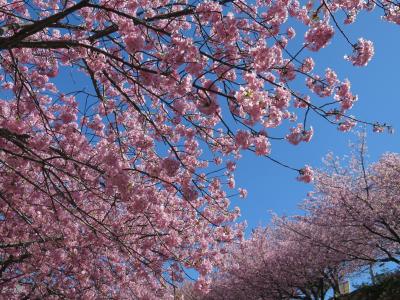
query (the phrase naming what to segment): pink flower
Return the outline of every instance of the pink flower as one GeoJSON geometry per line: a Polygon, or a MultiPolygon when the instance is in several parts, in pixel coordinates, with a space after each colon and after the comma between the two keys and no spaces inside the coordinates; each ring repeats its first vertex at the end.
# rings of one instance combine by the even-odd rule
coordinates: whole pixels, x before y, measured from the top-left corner
{"type": "Polygon", "coordinates": [[[132,32],[130,36],[127,36],[124,40],[126,44],[127,50],[131,53],[137,51],[143,47],[144,43],[144,37],[139,33],[141,32],[135,33],[132,32]]]}
{"type": "Polygon", "coordinates": [[[380,133],[384,132],[385,126],[381,125],[378,123],[377,123],[373,125],[373,132],[380,133]]]}
{"type": "Polygon", "coordinates": [[[306,142],[310,142],[311,138],[312,140],[313,134],[313,126],[312,128],[311,125],[309,130],[304,130],[303,132],[303,136],[302,141],[306,142]]]}
{"type": "Polygon", "coordinates": [[[233,176],[230,176],[228,179],[228,186],[231,190],[232,189],[235,187],[235,180],[233,176]]]}
{"type": "Polygon", "coordinates": [[[236,168],[236,163],[232,161],[228,161],[226,165],[227,166],[227,170],[230,172],[233,172],[236,168]]]}
{"type": "Polygon", "coordinates": [[[201,98],[198,102],[197,107],[199,110],[201,112],[206,115],[211,115],[215,113],[217,111],[219,107],[215,100],[210,98],[201,98]]]}
{"type": "Polygon", "coordinates": [[[100,115],[96,114],[93,118],[92,122],[87,126],[92,129],[97,133],[100,133],[105,127],[105,126],[102,119],[100,115]]]}
{"type": "Polygon", "coordinates": [[[222,11],[221,5],[219,3],[212,1],[204,1],[204,2],[198,5],[196,9],[196,11],[199,15],[202,22],[216,22],[220,20],[221,18],[220,12],[222,11]]]}
{"type": "Polygon", "coordinates": [[[297,180],[302,182],[309,183],[313,181],[314,177],[314,172],[310,166],[306,165],[305,167],[299,170],[299,175],[297,178],[297,180]]]}
{"type": "Polygon", "coordinates": [[[337,88],[337,91],[334,97],[334,99],[341,102],[341,106],[342,112],[343,112],[349,109],[353,106],[354,102],[356,102],[358,98],[357,96],[352,94],[350,90],[350,82],[346,79],[345,81],[340,84],[337,88]]]}
{"type": "Polygon", "coordinates": [[[199,95],[201,97],[199,97],[197,102],[197,106],[200,112],[207,115],[212,115],[218,111],[219,107],[219,106],[217,102],[216,93],[219,90],[211,80],[206,80],[204,83],[204,89],[200,90],[199,95]]]}
{"type": "Polygon", "coordinates": [[[337,78],[337,74],[332,70],[333,69],[327,68],[325,72],[325,75],[327,83],[331,86],[333,86],[337,83],[338,79],[337,78]]]}
{"type": "Polygon", "coordinates": [[[389,9],[385,9],[385,15],[383,18],[390,22],[400,25],[400,15],[399,11],[398,4],[393,2],[394,3],[389,6],[391,8],[389,9]]]}
{"type": "Polygon", "coordinates": [[[305,37],[305,39],[307,43],[307,48],[312,51],[317,51],[326,46],[330,41],[334,34],[334,30],[333,27],[325,22],[317,22],[306,32],[305,37]]]}
{"type": "Polygon", "coordinates": [[[353,120],[349,119],[346,119],[344,122],[340,123],[338,128],[340,131],[347,132],[351,130],[355,125],[356,127],[357,122],[353,120]]]}
{"type": "Polygon", "coordinates": [[[286,138],[291,144],[296,145],[303,141],[308,143],[311,139],[313,135],[313,129],[314,128],[310,127],[310,130],[304,130],[303,126],[304,125],[299,123],[297,126],[290,129],[290,133],[286,136],[286,138]]]}
{"type": "Polygon", "coordinates": [[[251,135],[248,131],[240,130],[239,130],[236,135],[235,140],[236,145],[240,147],[242,149],[248,149],[251,144],[251,135]]]}
{"type": "Polygon", "coordinates": [[[287,35],[289,39],[291,39],[295,37],[296,33],[294,28],[293,27],[289,27],[287,30],[287,35]]]}
{"type": "Polygon", "coordinates": [[[238,189],[239,193],[239,197],[242,198],[246,198],[248,194],[247,190],[245,189],[240,188],[238,189]]]}
{"type": "Polygon", "coordinates": [[[306,58],[305,58],[302,65],[301,66],[301,71],[305,73],[307,73],[311,72],[314,68],[315,64],[313,59],[310,57],[306,58]]]}
{"type": "Polygon", "coordinates": [[[266,136],[261,135],[256,137],[255,136],[254,141],[256,154],[262,156],[269,155],[271,150],[270,149],[271,144],[266,136]]]}
{"type": "Polygon", "coordinates": [[[165,158],[162,162],[162,166],[168,176],[172,177],[176,175],[176,174],[179,169],[180,164],[179,161],[171,157],[167,157],[169,158],[165,158]]]}
{"type": "Polygon", "coordinates": [[[189,201],[193,201],[197,198],[198,194],[198,193],[195,187],[193,186],[184,186],[182,190],[184,198],[189,201]]]}
{"type": "Polygon", "coordinates": [[[288,60],[286,60],[284,61],[285,65],[279,72],[281,81],[286,82],[294,80],[296,76],[296,69],[293,63],[290,62],[288,63],[287,64],[288,60]]]}
{"type": "Polygon", "coordinates": [[[281,87],[276,88],[275,100],[274,104],[276,105],[274,106],[280,109],[284,109],[288,107],[290,102],[291,94],[289,90],[281,87]]]}
{"type": "Polygon", "coordinates": [[[275,45],[271,47],[267,47],[266,45],[262,45],[254,48],[251,52],[251,53],[254,58],[254,67],[257,72],[263,72],[270,71],[270,69],[282,63],[282,51],[281,46],[275,45]]]}
{"type": "Polygon", "coordinates": [[[358,66],[366,66],[374,55],[374,47],[372,42],[371,41],[360,38],[354,48],[354,53],[350,56],[345,55],[345,59],[351,62],[352,62],[353,65],[358,66]]]}

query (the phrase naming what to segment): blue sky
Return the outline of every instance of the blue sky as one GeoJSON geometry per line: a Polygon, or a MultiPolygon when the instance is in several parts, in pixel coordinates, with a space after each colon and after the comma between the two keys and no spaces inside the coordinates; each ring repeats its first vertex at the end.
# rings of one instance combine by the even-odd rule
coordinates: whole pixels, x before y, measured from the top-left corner
{"type": "MultiPolygon", "coordinates": [[[[400,116],[400,97],[399,93],[400,83],[400,26],[383,21],[380,17],[381,11],[360,14],[355,23],[342,27],[354,43],[361,36],[374,42],[375,56],[367,67],[357,68],[342,58],[346,54],[351,54],[351,49],[337,30],[333,40],[329,46],[318,53],[303,52],[304,56],[314,56],[316,63],[316,70],[322,72],[327,67],[331,67],[337,72],[340,79],[349,78],[352,84],[352,92],[359,95],[359,100],[350,113],[362,120],[374,122],[386,122],[394,127],[395,133],[391,135],[387,133],[376,134],[369,128],[367,132],[368,153],[370,162],[376,161],[382,153],[389,151],[400,152],[400,116]]],[[[247,199],[233,199],[231,204],[240,206],[242,213],[242,220],[247,220],[248,226],[247,234],[253,228],[259,225],[267,225],[270,218],[269,210],[282,214],[289,215],[299,213],[297,205],[305,198],[307,192],[312,190],[312,185],[295,181],[296,172],[283,168],[264,158],[257,157],[252,153],[243,153],[243,157],[238,164],[236,175],[236,185],[247,189],[249,193],[247,199]]],[[[314,138],[310,143],[293,146],[285,142],[273,142],[272,156],[299,168],[306,164],[319,168],[323,165],[321,159],[331,150],[335,155],[343,156],[350,153],[349,141],[357,141],[355,133],[340,133],[336,128],[320,118],[313,116],[308,123],[314,127],[314,138]]],[[[303,38],[303,32],[298,31],[296,38],[297,43],[301,43],[303,38]]],[[[318,98],[312,98],[317,103],[318,98]]]]}

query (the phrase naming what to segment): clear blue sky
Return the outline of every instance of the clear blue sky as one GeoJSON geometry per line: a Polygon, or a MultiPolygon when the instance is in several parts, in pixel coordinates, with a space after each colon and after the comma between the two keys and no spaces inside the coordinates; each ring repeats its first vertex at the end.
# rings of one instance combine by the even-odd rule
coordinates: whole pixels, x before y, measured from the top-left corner
{"type": "MultiPolygon", "coordinates": [[[[359,99],[355,106],[350,113],[363,120],[385,122],[395,127],[395,133],[391,135],[386,133],[380,134],[373,133],[369,128],[367,138],[370,162],[377,160],[382,153],[389,151],[400,152],[400,97],[399,93],[400,85],[400,26],[386,22],[380,19],[380,11],[368,14],[364,13],[359,16],[355,24],[342,27],[354,43],[360,36],[373,41],[375,46],[375,56],[367,67],[356,68],[342,58],[346,54],[351,54],[351,48],[337,30],[331,45],[316,54],[304,51],[303,56],[314,56],[316,63],[316,70],[321,71],[330,66],[337,72],[340,79],[349,78],[352,84],[352,92],[358,94],[359,99]]],[[[304,199],[308,191],[312,190],[312,185],[295,181],[296,173],[281,167],[264,158],[257,157],[251,153],[244,153],[242,160],[239,162],[236,174],[236,185],[247,189],[249,194],[246,200],[234,199],[231,204],[240,206],[242,213],[242,220],[248,220],[248,232],[255,226],[268,224],[270,217],[268,211],[272,210],[277,213],[291,215],[299,212],[297,204],[304,199]]],[[[313,140],[308,144],[293,146],[285,142],[274,142],[272,149],[272,156],[299,168],[306,164],[316,167],[322,167],[321,159],[330,151],[337,155],[349,154],[350,150],[348,146],[350,140],[356,141],[355,133],[340,133],[336,128],[318,117],[314,117],[307,123],[313,125],[315,131],[313,140]]],[[[303,37],[303,32],[298,32],[296,39],[300,44],[303,37]]],[[[317,102],[319,98],[314,97],[313,101],[317,102]]]]}

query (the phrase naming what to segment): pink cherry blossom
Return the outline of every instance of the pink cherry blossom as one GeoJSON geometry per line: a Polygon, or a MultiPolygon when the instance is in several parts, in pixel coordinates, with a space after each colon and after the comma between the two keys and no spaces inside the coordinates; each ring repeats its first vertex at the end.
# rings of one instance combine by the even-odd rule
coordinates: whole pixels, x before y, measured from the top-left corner
{"type": "Polygon", "coordinates": [[[301,71],[305,73],[307,73],[311,72],[314,68],[315,64],[312,58],[310,57],[306,58],[305,58],[302,65],[301,66],[301,71]]]}
{"type": "Polygon", "coordinates": [[[360,38],[357,43],[354,47],[354,53],[350,56],[345,56],[345,59],[349,60],[353,65],[358,66],[366,66],[372,58],[374,54],[374,47],[372,42],[371,41],[360,38]]]}
{"type": "Polygon", "coordinates": [[[297,178],[298,180],[303,182],[308,183],[312,182],[314,178],[314,172],[311,168],[311,167],[307,165],[299,171],[299,175],[297,178]]]}
{"type": "Polygon", "coordinates": [[[246,198],[248,194],[248,191],[246,189],[240,188],[239,189],[239,193],[241,198],[246,198]]]}
{"type": "Polygon", "coordinates": [[[325,22],[319,21],[312,25],[305,35],[305,39],[307,48],[313,51],[317,51],[327,46],[334,34],[334,30],[333,27],[325,22]]]}
{"type": "Polygon", "coordinates": [[[256,154],[262,156],[269,155],[271,150],[270,149],[270,143],[267,137],[262,135],[260,135],[254,138],[255,150],[256,154]]]}
{"type": "Polygon", "coordinates": [[[356,122],[351,119],[346,119],[345,121],[340,123],[338,128],[340,131],[347,132],[353,129],[357,124],[357,122],[356,122]]]}
{"type": "Polygon", "coordinates": [[[252,138],[251,134],[247,131],[241,130],[239,130],[236,135],[235,139],[237,146],[241,148],[241,149],[245,149],[249,148],[252,142],[251,140],[252,138]]]}
{"type": "Polygon", "coordinates": [[[303,126],[304,125],[299,123],[297,126],[290,129],[290,133],[286,135],[286,138],[289,142],[290,143],[294,145],[298,145],[301,142],[309,142],[311,139],[313,135],[313,130],[312,126],[309,130],[304,130],[303,126]]]}
{"type": "Polygon", "coordinates": [[[230,245],[221,264],[213,275],[211,284],[207,293],[198,293],[189,285],[185,285],[181,291],[183,295],[203,300],[220,299],[315,299],[323,299],[329,294],[341,294],[340,283],[359,274],[367,268],[373,269],[372,264],[379,263],[381,267],[389,262],[392,267],[400,264],[398,251],[399,247],[398,229],[400,217],[398,198],[400,155],[396,153],[385,154],[379,161],[369,166],[365,165],[365,146],[362,141],[358,148],[357,157],[351,158],[349,166],[344,167],[331,155],[326,158],[327,168],[313,172],[308,165],[301,170],[301,180],[309,181],[314,176],[314,191],[309,193],[307,199],[301,204],[302,214],[286,217],[272,216],[272,224],[254,229],[248,239],[243,239],[240,243],[230,245]]]}
{"type": "Polygon", "coordinates": [[[287,35],[289,39],[291,39],[295,37],[296,33],[294,28],[293,27],[289,27],[287,30],[287,35]]]}
{"type": "Polygon", "coordinates": [[[169,158],[165,158],[162,162],[162,165],[169,177],[170,176],[175,176],[180,166],[180,165],[179,161],[171,157],[167,157],[169,158]]]}

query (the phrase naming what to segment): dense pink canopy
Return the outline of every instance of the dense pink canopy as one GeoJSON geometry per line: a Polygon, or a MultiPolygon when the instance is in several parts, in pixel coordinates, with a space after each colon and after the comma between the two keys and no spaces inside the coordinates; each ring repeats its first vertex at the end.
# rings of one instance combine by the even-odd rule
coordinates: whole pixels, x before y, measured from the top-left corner
{"type": "Polygon", "coordinates": [[[353,158],[349,167],[345,168],[340,166],[337,160],[329,158],[328,169],[315,173],[315,190],[303,204],[304,215],[288,218],[274,217],[272,226],[255,230],[249,239],[230,247],[223,264],[214,275],[211,290],[207,295],[198,293],[187,287],[181,290],[184,295],[194,294],[196,299],[288,299],[321,300],[326,299],[329,290],[336,294],[340,293],[340,283],[355,274],[369,268],[376,263],[383,264],[388,262],[400,266],[400,154],[387,153],[377,162],[368,167],[365,165],[363,144],[361,150],[361,159],[353,158]]]}
{"type": "MultiPolygon", "coordinates": [[[[233,171],[241,150],[250,150],[261,156],[270,156],[272,139],[283,140],[295,145],[310,141],[314,130],[307,122],[308,112],[313,112],[347,132],[358,120],[346,114],[358,98],[351,90],[349,81],[342,79],[330,68],[323,74],[314,74],[314,60],[310,57],[301,58],[300,52],[312,53],[327,46],[338,28],[335,13],[344,9],[348,16],[347,23],[353,21],[359,11],[373,9],[375,5],[369,1],[320,1],[302,4],[296,0],[262,1],[229,0],[197,1],[139,0],[24,1],[0,0],[0,294],[2,298],[98,298],[147,299],[162,298],[181,281],[189,268],[199,273],[196,288],[206,291],[213,268],[221,264],[226,246],[242,238],[242,225],[233,225],[240,209],[229,207],[227,188],[235,189],[233,171]],[[286,22],[294,18],[306,26],[304,46],[299,53],[289,53],[287,46],[297,33],[286,22]],[[290,129],[283,136],[274,138],[270,131],[283,125],[290,129]],[[303,90],[292,90],[291,81],[307,80],[303,90]]],[[[367,65],[374,52],[371,41],[360,39],[355,43],[350,43],[348,60],[355,66],[367,65]]],[[[382,6],[386,20],[399,24],[398,4],[383,0],[378,6],[382,6]]],[[[300,169],[298,180],[312,181],[313,173],[308,166],[300,169]]],[[[371,124],[378,132],[385,128],[379,124],[371,124]]],[[[248,192],[238,188],[238,194],[244,197],[248,192]]]]}

